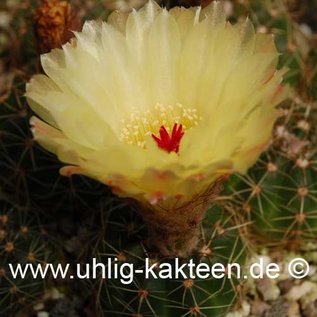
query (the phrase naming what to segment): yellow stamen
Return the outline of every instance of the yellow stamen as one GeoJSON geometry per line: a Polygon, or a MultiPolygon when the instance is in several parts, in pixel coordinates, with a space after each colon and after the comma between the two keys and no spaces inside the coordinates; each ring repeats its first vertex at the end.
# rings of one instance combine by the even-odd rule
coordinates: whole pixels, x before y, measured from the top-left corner
{"type": "Polygon", "coordinates": [[[168,132],[172,131],[174,124],[182,124],[183,130],[188,130],[197,125],[202,119],[196,108],[185,108],[182,104],[178,103],[173,106],[171,105],[164,105],[160,103],[157,103],[152,111],[147,110],[143,112],[137,110],[131,113],[127,118],[122,120],[122,129],[119,138],[124,143],[137,145],[142,148],[146,147],[145,137],[157,133],[162,125],[164,126],[168,132]]]}

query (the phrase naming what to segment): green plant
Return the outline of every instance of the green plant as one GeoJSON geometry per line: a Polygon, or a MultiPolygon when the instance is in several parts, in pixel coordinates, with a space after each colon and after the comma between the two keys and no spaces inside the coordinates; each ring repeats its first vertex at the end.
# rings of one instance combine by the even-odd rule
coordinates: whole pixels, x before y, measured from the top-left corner
{"type": "MultiPolygon", "coordinates": [[[[62,166],[54,156],[45,151],[33,141],[28,120],[32,114],[24,98],[25,84],[33,74],[39,71],[39,58],[34,37],[31,10],[37,4],[31,3],[24,7],[17,4],[14,8],[0,7],[12,12],[10,27],[20,36],[11,38],[8,31],[0,32],[9,38],[0,52],[2,58],[0,71],[9,78],[8,89],[4,92],[0,89],[0,269],[0,316],[31,315],[36,313],[35,305],[40,304],[54,316],[67,316],[68,311],[75,316],[188,316],[222,317],[240,299],[243,282],[237,278],[211,279],[145,279],[142,274],[135,275],[130,284],[125,285],[119,280],[98,277],[94,279],[35,280],[29,275],[24,279],[14,279],[8,275],[8,264],[41,263],[49,262],[75,265],[89,263],[95,258],[104,264],[110,259],[117,258],[119,267],[126,263],[133,263],[136,270],[144,268],[145,259],[158,263],[173,263],[173,259],[163,257],[148,247],[148,232],[131,201],[117,198],[111,193],[109,188],[87,178],[76,175],[67,178],[59,175],[59,170],[62,166]],[[53,288],[59,289],[60,297],[47,299],[46,294],[53,288]]],[[[272,142],[246,176],[235,174],[226,182],[224,191],[207,213],[201,227],[198,246],[192,257],[195,263],[223,263],[225,267],[230,262],[244,263],[246,258],[260,247],[289,248],[299,252],[305,244],[316,239],[317,229],[317,183],[316,78],[316,49],[302,33],[293,16],[281,1],[235,1],[234,11],[230,19],[235,22],[249,15],[259,32],[274,32],[277,45],[281,53],[280,66],[290,68],[284,80],[292,87],[290,97],[280,108],[282,115],[275,125],[272,142]]],[[[101,3],[90,8],[85,6],[84,17],[103,17],[108,15],[109,11],[101,11],[101,3]]],[[[186,257],[182,261],[187,262],[191,259],[186,257]]],[[[308,0],[309,7],[314,5],[308,0]]]]}

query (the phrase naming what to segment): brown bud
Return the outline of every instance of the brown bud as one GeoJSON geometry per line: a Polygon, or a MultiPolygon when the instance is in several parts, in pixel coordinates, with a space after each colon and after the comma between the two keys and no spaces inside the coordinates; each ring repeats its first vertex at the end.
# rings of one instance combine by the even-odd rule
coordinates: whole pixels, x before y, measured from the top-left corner
{"type": "Polygon", "coordinates": [[[41,0],[40,5],[36,8],[34,19],[35,34],[37,41],[37,45],[40,53],[45,53],[54,48],[59,48],[63,44],[70,40],[73,36],[71,31],[79,29],[80,25],[79,18],[73,14],[71,6],[67,1],[55,0],[41,0]]]}

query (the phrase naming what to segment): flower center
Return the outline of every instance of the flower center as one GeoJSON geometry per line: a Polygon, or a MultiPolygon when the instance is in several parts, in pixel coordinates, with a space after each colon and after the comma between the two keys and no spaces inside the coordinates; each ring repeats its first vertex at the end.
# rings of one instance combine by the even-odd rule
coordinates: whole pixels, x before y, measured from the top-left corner
{"type": "Polygon", "coordinates": [[[198,124],[202,119],[196,108],[187,108],[178,102],[175,106],[169,105],[164,105],[157,103],[153,110],[149,110],[142,112],[138,110],[131,113],[127,118],[122,120],[122,129],[118,139],[124,143],[137,145],[142,148],[146,148],[146,137],[151,135],[160,148],[165,150],[169,153],[173,151],[178,152],[180,142],[185,131],[190,129],[198,124]],[[159,132],[159,136],[155,135],[159,132]]]}
{"type": "Polygon", "coordinates": [[[169,153],[173,151],[177,153],[178,153],[179,149],[180,142],[184,134],[183,129],[181,123],[179,126],[175,123],[173,127],[173,129],[171,134],[171,136],[163,125],[160,128],[159,132],[160,136],[158,137],[153,134],[152,133],[152,137],[156,142],[158,146],[158,147],[168,152],[169,153]]]}

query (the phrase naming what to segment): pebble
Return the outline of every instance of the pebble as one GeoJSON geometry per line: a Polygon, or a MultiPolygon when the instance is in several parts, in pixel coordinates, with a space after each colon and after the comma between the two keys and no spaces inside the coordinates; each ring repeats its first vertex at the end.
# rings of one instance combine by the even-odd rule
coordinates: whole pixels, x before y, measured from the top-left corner
{"type": "Polygon", "coordinates": [[[264,277],[264,278],[257,281],[257,289],[259,293],[263,296],[264,301],[269,301],[276,300],[280,295],[280,290],[273,280],[267,277],[264,277]]]}

